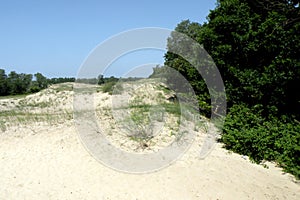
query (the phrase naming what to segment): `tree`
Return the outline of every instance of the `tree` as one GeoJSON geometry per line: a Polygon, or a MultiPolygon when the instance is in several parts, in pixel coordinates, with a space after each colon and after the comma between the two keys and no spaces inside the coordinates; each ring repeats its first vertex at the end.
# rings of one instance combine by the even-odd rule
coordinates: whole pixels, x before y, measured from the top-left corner
{"type": "MultiPolygon", "coordinates": [[[[207,52],[211,55],[221,74],[226,88],[227,104],[229,113],[226,118],[221,139],[225,146],[233,151],[247,155],[252,159],[258,162],[262,160],[273,160],[300,179],[300,123],[300,83],[300,23],[299,0],[253,0],[219,0],[215,9],[211,11],[207,18],[208,22],[202,25],[185,21],[179,23],[175,30],[186,34],[204,46],[207,52]]],[[[203,80],[188,62],[170,50],[165,54],[165,65],[179,71],[190,83],[198,96],[199,100],[209,104],[210,99],[203,80]]],[[[174,46],[181,47],[182,39],[171,36],[168,41],[168,48],[174,46]]],[[[205,114],[209,113],[209,106],[204,106],[205,114]]],[[[169,81],[175,78],[170,76],[169,81]]],[[[189,47],[192,52],[193,47],[189,47]]]]}
{"type": "Polygon", "coordinates": [[[14,71],[13,71],[9,73],[7,80],[7,87],[8,91],[7,94],[15,95],[16,94],[24,94],[28,92],[31,85],[32,79],[32,75],[30,74],[25,74],[23,73],[19,74],[14,71]]]}
{"type": "Polygon", "coordinates": [[[38,73],[34,74],[34,75],[36,79],[37,85],[40,89],[44,89],[48,87],[48,82],[47,78],[40,73],[38,73]]]}
{"type": "Polygon", "coordinates": [[[23,93],[28,93],[32,82],[32,76],[33,78],[32,74],[27,74],[21,73],[19,76],[20,82],[21,84],[20,91],[21,89],[20,93],[25,94],[23,93]]]}
{"type": "MultiPolygon", "coordinates": [[[[265,9],[265,7],[255,7],[246,0],[220,0],[215,10],[211,11],[208,17],[208,22],[202,25],[185,21],[179,23],[175,30],[186,34],[203,45],[213,59],[221,73],[226,86],[226,90],[229,106],[239,103],[244,102],[251,106],[261,104],[268,108],[274,106],[279,110],[279,113],[292,113],[299,116],[300,111],[299,105],[300,97],[294,91],[299,91],[300,63],[299,59],[300,51],[300,39],[299,34],[300,24],[296,19],[286,27],[286,22],[298,17],[290,14],[300,10],[292,5],[291,1],[280,1],[280,5],[284,5],[284,11],[271,9],[265,9]]],[[[165,56],[165,65],[173,68],[177,70],[190,81],[197,94],[201,96],[207,96],[207,92],[200,77],[195,73],[189,63],[178,56],[168,52],[165,56]]],[[[209,98],[201,98],[208,103],[209,98]]],[[[171,39],[168,42],[177,43],[171,39]]]]}
{"type": "Polygon", "coordinates": [[[11,71],[8,76],[8,82],[7,82],[8,84],[9,94],[19,94],[21,93],[22,83],[21,84],[19,73],[18,75],[15,71],[11,71]]]}
{"type": "Polygon", "coordinates": [[[1,69],[0,70],[0,95],[3,96],[8,94],[7,79],[7,75],[5,74],[5,70],[1,69]]]}
{"type": "Polygon", "coordinates": [[[220,68],[227,83],[227,93],[232,103],[236,103],[245,102],[252,106],[259,103],[267,107],[274,106],[279,109],[279,113],[287,113],[299,114],[299,95],[290,92],[291,90],[300,89],[298,84],[300,75],[299,72],[300,63],[299,58],[300,51],[299,22],[285,26],[286,22],[291,18],[290,13],[294,13],[294,7],[290,5],[290,1],[273,1],[281,4],[285,11],[281,11],[275,7],[267,9],[258,7],[254,9],[250,1],[224,0],[219,2],[219,6],[209,14],[209,22],[206,27],[210,31],[204,31],[203,36],[203,43],[205,47],[212,55],[215,61],[219,63],[218,67],[220,68]]]}
{"type": "Polygon", "coordinates": [[[98,83],[96,84],[100,85],[104,83],[104,77],[101,73],[98,77],[98,83]]]}

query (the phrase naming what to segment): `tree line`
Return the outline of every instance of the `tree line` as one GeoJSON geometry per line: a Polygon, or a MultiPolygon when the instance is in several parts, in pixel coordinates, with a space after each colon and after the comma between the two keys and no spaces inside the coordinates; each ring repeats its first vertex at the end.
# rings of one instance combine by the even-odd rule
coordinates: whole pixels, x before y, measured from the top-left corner
{"type": "MultiPolygon", "coordinates": [[[[247,155],[256,162],[267,160],[275,161],[287,171],[300,178],[300,84],[300,14],[299,1],[267,0],[218,0],[215,9],[210,12],[205,23],[201,24],[187,20],[178,24],[175,30],[187,35],[204,47],[214,61],[222,76],[225,86],[228,106],[227,115],[223,129],[223,133],[220,140],[224,143],[225,147],[236,152],[247,155]]],[[[167,73],[171,67],[182,74],[190,83],[198,97],[200,109],[205,116],[211,116],[211,109],[210,94],[202,77],[192,65],[180,56],[169,51],[165,54],[165,67],[154,69],[153,78],[161,73],[167,73]]],[[[181,43],[184,48],[184,41],[180,38],[171,35],[168,41],[168,49],[171,50],[175,46],[180,48],[181,43]]],[[[168,84],[176,84],[176,77],[167,76],[168,84]]],[[[193,52],[195,47],[188,47],[193,52]]]]}
{"type": "MultiPolygon", "coordinates": [[[[7,75],[4,69],[0,69],[0,96],[27,94],[39,92],[40,90],[45,89],[50,85],[68,82],[75,82],[88,84],[109,85],[112,87],[119,81],[119,78],[112,76],[108,77],[104,77],[101,73],[97,78],[78,78],[70,77],[48,78],[40,73],[33,74],[19,73],[12,71],[7,75]]],[[[129,77],[131,78],[122,79],[122,81],[132,81],[140,79],[136,78],[129,77]]]]}
{"type": "Polygon", "coordinates": [[[74,82],[76,78],[50,78],[52,79],[47,78],[43,75],[41,73],[37,73],[33,75],[32,74],[18,73],[14,71],[12,71],[8,74],[7,75],[4,69],[0,69],[0,96],[23,94],[25,94],[34,93],[46,88],[51,84],[54,84],[68,82],[74,82]]]}

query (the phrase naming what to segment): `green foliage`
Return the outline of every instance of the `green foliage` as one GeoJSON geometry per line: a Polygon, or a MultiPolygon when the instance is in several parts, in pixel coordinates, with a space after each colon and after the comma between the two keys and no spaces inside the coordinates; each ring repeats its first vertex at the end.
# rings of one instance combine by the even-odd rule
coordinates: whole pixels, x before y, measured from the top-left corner
{"type": "Polygon", "coordinates": [[[108,93],[112,94],[114,87],[115,86],[117,82],[111,81],[113,82],[108,82],[102,85],[102,92],[108,93]]]}
{"type": "Polygon", "coordinates": [[[33,76],[32,74],[25,74],[23,73],[19,74],[14,71],[10,72],[7,76],[4,69],[0,69],[0,96],[15,95],[34,93],[38,92],[43,89],[47,88],[49,84],[55,84],[69,82],[75,82],[75,78],[54,78],[48,79],[40,73],[38,73],[34,74],[35,80],[32,80],[33,76]]]}
{"type": "Polygon", "coordinates": [[[157,65],[153,68],[153,73],[148,77],[151,78],[165,78],[167,71],[166,67],[161,66],[157,65]]]}
{"type": "Polygon", "coordinates": [[[19,74],[14,71],[11,71],[7,76],[4,69],[0,69],[0,96],[13,95],[22,94],[26,94],[31,92],[35,89],[32,88],[33,84],[32,79],[33,76],[30,74],[25,74],[23,73],[19,74]]]}
{"type": "Polygon", "coordinates": [[[104,83],[105,83],[104,78],[104,77],[101,73],[98,77],[98,83],[96,84],[100,85],[104,83]]]}
{"type": "Polygon", "coordinates": [[[32,79],[32,75],[30,74],[25,74],[23,73],[19,74],[13,71],[9,73],[9,74],[6,81],[8,94],[12,94],[13,95],[18,94],[22,94],[27,93],[29,88],[31,84],[32,79]]]}
{"type": "Polygon", "coordinates": [[[123,90],[122,82],[125,81],[122,78],[122,81],[120,79],[113,76],[104,78],[103,75],[99,75],[98,78],[98,84],[101,84],[102,93],[103,92],[111,94],[114,92],[116,94],[121,94],[123,90]]]}
{"type": "MultiPolygon", "coordinates": [[[[287,12],[267,11],[260,8],[253,9],[253,6],[242,0],[224,0],[218,2],[217,8],[210,13],[208,17],[208,23],[202,25],[185,21],[179,23],[175,30],[186,34],[203,45],[214,60],[224,80],[226,88],[227,100],[230,105],[241,103],[246,103],[250,105],[262,104],[267,107],[271,106],[275,106],[279,109],[280,113],[291,113],[299,115],[299,105],[300,95],[292,91],[299,91],[300,73],[300,62],[299,58],[300,50],[300,38],[298,33],[300,28],[300,23],[296,21],[288,26],[284,25],[289,22],[293,16],[287,12]]],[[[165,65],[175,69],[179,72],[189,81],[199,98],[200,105],[207,115],[210,113],[210,97],[204,81],[195,69],[185,60],[179,56],[169,52],[165,56],[165,65]]],[[[168,42],[168,47],[178,44],[181,42],[171,37],[168,42]]],[[[178,79],[174,76],[169,76],[169,81],[174,82],[178,79]]],[[[287,7],[294,12],[294,8],[287,7]]]]}
{"type": "Polygon", "coordinates": [[[298,178],[300,178],[300,161],[299,157],[300,153],[300,123],[285,116],[283,116],[279,119],[273,117],[268,119],[262,116],[263,107],[260,105],[250,108],[245,105],[234,105],[229,112],[224,125],[224,133],[222,136],[221,140],[225,145],[225,147],[243,155],[247,155],[256,162],[266,160],[270,161],[274,160],[288,172],[292,173],[298,178]]]}
{"type": "Polygon", "coordinates": [[[131,136],[140,141],[146,141],[152,138],[152,131],[150,125],[151,127],[151,121],[149,115],[149,113],[150,105],[145,104],[143,105],[131,105],[130,108],[131,108],[130,119],[133,123],[130,125],[131,131],[131,132],[136,133],[131,136]]]}
{"type": "MultiPolygon", "coordinates": [[[[230,110],[226,120],[222,137],[225,147],[239,153],[248,155],[254,160],[258,162],[262,160],[275,160],[287,171],[299,178],[300,174],[300,160],[299,156],[300,132],[299,126],[300,110],[300,33],[300,8],[296,5],[300,1],[240,0],[219,0],[215,9],[211,11],[207,18],[208,22],[202,25],[187,20],[178,24],[175,30],[188,35],[203,46],[213,59],[223,78],[226,90],[227,104],[230,110]]],[[[182,39],[171,36],[168,40],[168,51],[165,56],[165,65],[176,70],[187,79],[198,97],[199,107],[203,114],[209,117],[211,110],[210,94],[203,79],[191,64],[178,55],[172,53],[172,47],[180,48],[184,51],[194,51],[193,47],[186,47],[182,39]]],[[[177,84],[178,75],[169,73],[166,81],[171,84],[177,84]]],[[[207,64],[207,72],[209,72],[209,64],[207,64]]],[[[155,77],[159,70],[155,69],[155,77]]]]}
{"type": "Polygon", "coordinates": [[[9,127],[18,125],[19,126],[26,125],[39,122],[45,122],[52,125],[53,124],[62,123],[73,118],[73,113],[65,110],[65,111],[57,113],[39,113],[29,112],[25,110],[19,109],[16,110],[12,110],[2,111],[0,113],[0,130],[2,131],[6,131],[9,127]]]}
{"type": "Polygon", "coordinates": [[[176,103],[164,103],[161,105],[165,110],[168,113],[170,113],[176,116],[176,117],[180,117],[181,113],[181,108],[179,103],[175,102],[176,103]]]}
{"type": "Polygon", "coordinates": [[[61,78],[54,78],[48,79],[48,83],[51,84],[56,84],[70,82],[75,82],[76,79],[73,77],[63,77],[65,78],[59,77],[61,78]]]}
{"type": "Polygon", "coordinates": [[[37,85],[40,89],[44,89],[47,88],[49,83],[48,82],[47,78],[40,73],[38,73],[34,74],[34,75],[36,79],[36,83],[37,85]]]}
{"type": "Polygon", "coordinates": [[[5,95],[9,94],[8,93],[8,88],[7,83],[8,85],[7,80],[7,75],[5,74],[5,70],[1,69],[0,70],[0,96],[5,95]]]}
{"type": "Polygon", "coordinates": [[[40,91],[41,90],[37,85],[33,84],[29,89],[30,94],[31,93],[35,93],[40,91]]]}
{"type": "MultiPolygon", "coordinates": [[[[299,95],[296,95],[293,91],[299,90],[299,81],[300,73],[299,69],[300,65],[299,55],[300,51],[300,38],[298,33],[300,26],[299,22],[287,28],[284,24],[292,18],[288,13],[278,12],[275,10],[265,10],[259,7],[254,8],[253,6],[244,1],[232,0],[219,1],[219,6],[209,14],[209,23],[203,26],[203,30],[200,34],[201,42],[214,59],[224,79],[226,86],[226,91],[230,105],[243,102],[251,105],[262,104],[267,107],[271,106],[275,106],[279,109],[280,113],[291,113],[298,114],[295,106],[299,107],[299,95]]],[[[293,11],[292,7],[289,11],[293,11]]]]}
{"type": "Polygon", "coordinates": [[[61,85],[57,85],[57,86],[53,88],[56,92],[69,91],[73,91],[73,85],[69,84],[59,84],[61,85]]]}
{"type": "Polygon", "coordinates": [[[78,83],[92,84],[95,85],[98,83],[98,79],[96,78],[77,78],[76,81],[78,83]]]}

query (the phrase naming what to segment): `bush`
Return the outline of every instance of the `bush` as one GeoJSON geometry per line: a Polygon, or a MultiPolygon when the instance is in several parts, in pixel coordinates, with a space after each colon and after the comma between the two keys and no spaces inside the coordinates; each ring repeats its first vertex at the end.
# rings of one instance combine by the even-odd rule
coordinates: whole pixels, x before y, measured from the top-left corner
{"type": "Polygon", "coordinates": [[[260,104],[250,108],[243,104],[244,105],[235,105],[231,108],[224,125],[224,132],[220,140],[225,144],[225,148],[244,155],[248,155],[252,160],[258,163],[262,161],[262,160],[275,161],[287,172],[291,173],[299,179],[300,177],[300,161],[299,157],[300,153],[300,123],[290,117],[283,116],[279,119],[270,115],[268,118],[262,116],[263,107],[260,104]]]}
{"type": "Polygon", "coordinates": [[[35,93],[40,91],[41,90],[38,86],[34,85],[30,87],[29,92],[31,93],[35,93]]]}
{"type": "Polygon", "coordinates": [[[114,82],[108,82],[104,84],[103,83],[102,90],[103,92],[112,94],[114,87],[116,83],[117,82],[112,81],[114,82]]]}
{"type": "MultiPolygon", "coordinates": [[[[211,11],[207,18],[208,22],[202,25],[195,22],[183,21],[176,26],[176,31],[186,34],[202,45],[209,54],[218,68],[220,73],[223,78],[226,91],[227,108],[231,108],[225,123],[224,132],[221,140],[225,143],[225,147],[239,153],[248,155],[256,162],[263,160],[274,160],[287,171],[300,178],[300,127],[299,123],[300,117],[300,91],[300,62],[299,58],[300,50],[300,38],[298,33],[300,25],[297,1],[259,1],[259,4],[252,1],[228,0],[219,0],[215,9],[211,11]]],[[[211,104],[211,99],[204,80],[193,66],[179,55],[175,54],[172,49],[179,49],[183,52],[188,52],[196,58],[201,55],[195,46],[187,45],[183,37],[176,37],[176,33],[171,35],[168,39],[168,51],[165,55],[165,65],[176,70],[187,79],[198,97],[200,110],[208,117],[210,116],[211,104]]],[[[167,84],[179,85],[184,88],[185,84],[178,83],[176,73],[167,75],[167,84]]],[[[195,62],[197,68],[209,72],[210,62],[206,63],[204,58],[201,62],[195,62]]],[[[159,68],[154,68],[154,75],[164,72],[159,68]]],[[[215,74],[210,74],[212,78],[215,74]]]]}

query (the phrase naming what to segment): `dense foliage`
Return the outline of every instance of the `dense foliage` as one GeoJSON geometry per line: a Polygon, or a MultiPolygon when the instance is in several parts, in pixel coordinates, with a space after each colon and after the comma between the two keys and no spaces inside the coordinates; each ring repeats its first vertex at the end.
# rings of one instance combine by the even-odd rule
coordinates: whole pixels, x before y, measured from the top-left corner
{"type": "Polygon", "coordinates": [[[75,82],[76,79],[73,77],[63,77],[65,78],[59,77],[61,78],[52,78],[48,79],[48,83],[51,84],[56,84],[70,82],[75,82]]]}
{"type": "MultiPolygon", "coordinates": [[[[296,177],[300,178],[300,127],[299,122],[300,110],[300,16],[299,1],[274,0],[276,1],[248,0],[219,0],[215,9],[211,11],[207,18],[208,22],[202,25],[194,22],[184,21],[179,24],[175,30],[188,35],[203,46],[213,59],[221,74],[225,85],[229,111],[226,120],[221,140],[227,148],[239,153],[248,155],[254,160],[258,162],[262,160],[275,160],[287,171],[293,173],[296,177]]],[[[168,52],[165,56],[165,65],[177,70],[188,80],[198,96],[200,107],[208,117],[210,112],[210,96],[202,78],[189,63],[178,55],[168,52]]],[[[169,37],[168,48],[174,44],[182,42],[174,37],[169,37]]],[[[171,82],[175,77],[170,77],[171,82]]]]}
{"type": "Polygon", "coordinates": [[[34,93],[39,91],[48,87],[49,84],[54,84],[68,82],[74,82],[76,78],[53,78],[49,79],[40,73],[37,73],[33,75],[31,74],[27,74],[21,73],[19,74],[14,71],[11,71],[7,76],[4,69],[0,69],[0,96],[12,95],[23,94],[34,93]]]}
{"type": "Polygon", "coordinates": [[[34,76],[36,80],[35,81],[31,80],[33,79],[33,75],[31,74],[27,74],[21,73],[19,74],[14,71],[11,71],[7,76],[4,69],[0,69],[0,95],[2,96],[9,95],[24,94],[29,93],[36,92],[47,87],[48,86],[48,82],[46,77],[45,77],[40,73],[36,73],[34,76]]]}
{"type": "Polygon", "coordinates": [[[277,117],[271,116],[267,117],[263,115],[264,109],[263,105],[256,105],[252,107],[246,106],[244,103],[239,105],[234,105],[231,107],[225,122],[224,133],[222,136],[222,141],[225,145],[225,147],[241,154],[250,156],[255,162],[259,162],[262,160],[275,161],[288,172],[292,173],[298,178],[300,178],[300,132],[300,123],[291,117],[284,115],[277,117]]]}

